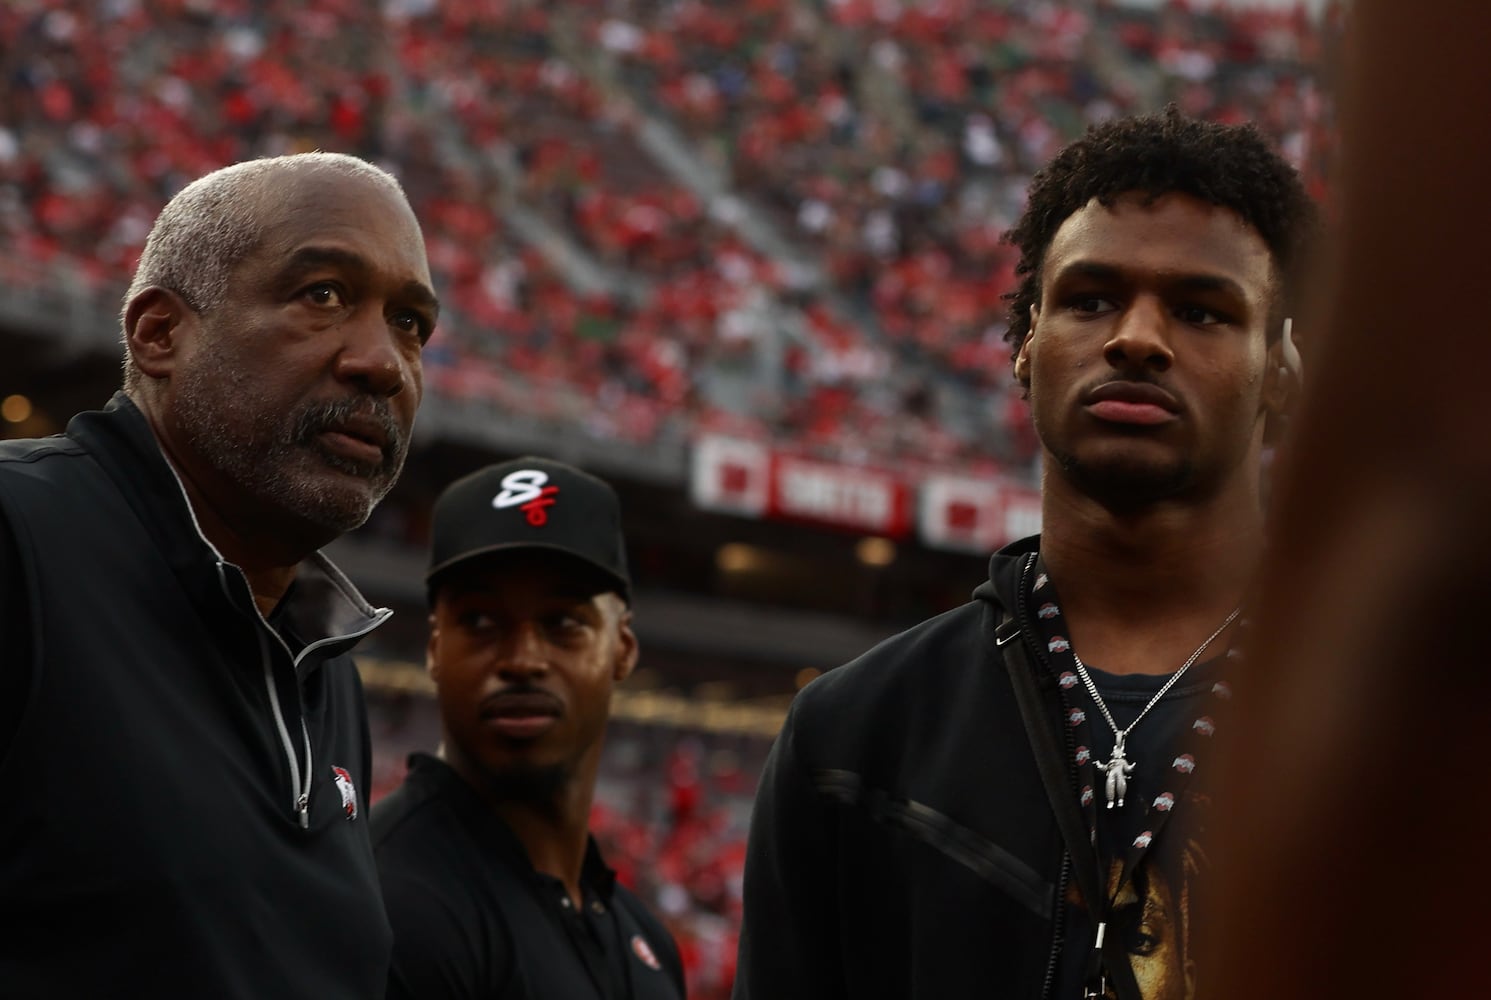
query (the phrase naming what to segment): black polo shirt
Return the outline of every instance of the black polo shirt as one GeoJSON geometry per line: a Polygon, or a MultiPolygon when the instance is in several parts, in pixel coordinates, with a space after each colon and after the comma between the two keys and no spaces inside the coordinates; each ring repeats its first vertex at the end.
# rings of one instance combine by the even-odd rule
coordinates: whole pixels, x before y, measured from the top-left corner
{"type": "Polygon", "coordinates": [[[473,789],[444,762],[424,754],[413,754],[406,781],[372,810],[373,841],[394,941],[387,1000],[498,1000],[685,1000],[682,966],[673,938],[632,893],[618,884],[591,839],[581,876],[583,905],[577,913],[561,881],[533,870],[523,845],[473,789]]]}

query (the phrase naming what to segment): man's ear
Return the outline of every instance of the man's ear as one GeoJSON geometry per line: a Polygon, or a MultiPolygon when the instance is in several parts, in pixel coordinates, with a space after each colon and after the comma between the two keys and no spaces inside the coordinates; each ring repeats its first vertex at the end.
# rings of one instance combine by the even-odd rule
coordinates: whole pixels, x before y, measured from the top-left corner
{"type": "Polygon", "coordinates": [[[136,366],[143,374],[156,379],[168,377],[174,369],[190,337],[197,331],[198,315],[179,294],[166,288],[151,286],[137,293],[126,306],[124,317],[124,332],[129,352],[136,366]]]}
{"type": "Polygon", "coordinates": [[[1030,381],[1030,368],[1029,349],[1031,340],[1035,334],[1039,316],[1039,309],[1033,304],[1030,308],[1030,323],[1027,331],[1016,354],[1014,365],[1014,373],[1017,380],[1028,388],[1030,381]]]}
{"type": "Polygon", "coordinates": [[[1265,407],[1271,415],[1278,417],[1285,416],[1291,408],[1302,384],[1302,362],[1293,338],[1292,318],[1285,318],[1280,338],[1269,348],[1263,400],[1265,407]]]}
{"type": "Polygon", "coordinates": [[[630,608],[622,608],[618,622],[618,648],[613,673],[613,680],[618,683],[625,680],[634,671],[639,655],[639,644],[632,627],[632,612],[630,608]]]}
{"type": "Polygon", "coordinates": [[[440,677],[440,670],[437,658],[437,647],[439,639],[439,630],[435,614],[431,612],[428,617],[428,634],[426,654],[426,671],[431,680],[438,684],[440,677]]]}

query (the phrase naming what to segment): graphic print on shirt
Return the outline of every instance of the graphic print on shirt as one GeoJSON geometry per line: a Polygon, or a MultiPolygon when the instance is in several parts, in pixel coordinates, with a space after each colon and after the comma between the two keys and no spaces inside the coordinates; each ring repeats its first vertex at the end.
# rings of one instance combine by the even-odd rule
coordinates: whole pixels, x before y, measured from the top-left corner
{"type": "Polygon", "coordinates": [[[1168,851],[1135,868],[1131,877],[1120,886],[1121,866],[1116,862],[1110,873],[1110,890],[1117,890],[1110,915],[1110,933],[1118,934],[1126,949],[1141,995],[1149,1000],[1192,1000],[1196,995],[1196,968],[1191,921],[1195,883],[1209,865],[1198,840],[1187,838],[1179,851],[1168,851]]]}
{"type": "MultiPolygon", "coordinates": [[[[1109,870],[1108,888],[1113,900],[1108,919],[1108,933],[1117,936],[1127,953],[1140,994],[1146,1000],[1195,1000],[1197,995],[1195,940],[1191,923],[1198,881],[1204,880],[1211,865],[1197,838],[1187,837],[1180,849],[1149,857],[1123,883],[1123,864],[1114,861],[1109,870]]],[[[1067,904],[1082,907],[1079,891],[1072,885],[1067,891],[1067,904]]],[[[1111,982],[1104,1000],[1119,1000],[1111,982]]]]}
{"type": "MultiPolygon", "coordinates": [[[[1212,800],[1192,780],[1200,758],[1207,757],[1233,691],[1227,679],[1202,680],[1203,688],[1178,685],[1132,733],[1131,750],[1161,734],[1141,727],[1163,725],[1165,705],[1175,705],[1173,742],[1159,758],[1152,750],[1136,757],[1145,788],[1132,786],[1125,807],[1104,810],[1106,775],[1095,770],[1105,750],[1114,744],[1114,734],[1081,685],[1054,586],[1042,570],[1033,588],[1037,628],[1064,703],[1063,718],[1070,730],[1079,801],[1090,824],[1094,841],[1110,845],[1102,861],[1107,874],[1107,934],[1117,935],[1129,957],[1135,980],[1143,1000],[1194,1000],[1198,993],[1191,919],[1199,884],[1204,883],[1211,866],[1203,847],[1212,800]]],[[[1082,922],[1090,931],[1092,918],[1075,884],[1068,888],[1066,903],[1082,914],[1082,922]]],[[[1223,662],[1229,673],[1239,665],[1238,637],[1223,662]]],[[[1106,997],[1117,999],[1111,976],[1106,997]]],[[[1104,693],[1117,718],[1114,698],[1104,693]]],[[[1074,967],[1083,964],[1073,955],[1074,967]]]]}

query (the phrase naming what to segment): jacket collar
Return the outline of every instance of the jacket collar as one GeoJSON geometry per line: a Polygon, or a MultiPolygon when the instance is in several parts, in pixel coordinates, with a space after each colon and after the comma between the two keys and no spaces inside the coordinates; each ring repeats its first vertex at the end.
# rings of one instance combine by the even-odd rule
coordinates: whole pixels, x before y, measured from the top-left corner
{"type": "MultiPolygon", "coordinates": [[[[83,447],[108,475],[190,594],[218,593],[219,587],[206,581],[231,568],[225,579],[233,579],[232,595],[241,612],[257,615],[247,583],[238,567],[226,561],[200,530],[181,481],[160,446],[147,419],[127,395],[118,391],[103,410],[81,413],[70,421],[65,434],[83,447]]],[[[374,608],[328,557],[318,551],[302,561],[280,612],[307,644],[332,654],[350,647],[357,639],[392,615],[387,609],[374,608]]]]}
{"type": "MultiPolygon", "coordinates": [[[[558,881],[534,869],[524,845],[502,820],[488,802],[462,777],[443,760],[429,754],[416,752],[408,757],[409,773],[406,780],[424,788],[426,794],[435,793],[446,797],[465,826],[476,835],[476,840],[494,853],[504,863],[517,866],[534,885],[558,881]]],[[[586,851],[580,878],[581,884],[609,904],[616,885],[616,874],[604,861],[594,836],[587,835],[586,851]]]]}
{"type": "Polygon", "coordinates": [[[1034,535],[1010,543],[992,555],[989,566],[989,578],[977,587],[973,594],[974,599],[1006,608],[1013,612],[1017,605],[1021,584],[1022,569],[1027,555],[1039,551],[1040,535],[1034,535]]]}

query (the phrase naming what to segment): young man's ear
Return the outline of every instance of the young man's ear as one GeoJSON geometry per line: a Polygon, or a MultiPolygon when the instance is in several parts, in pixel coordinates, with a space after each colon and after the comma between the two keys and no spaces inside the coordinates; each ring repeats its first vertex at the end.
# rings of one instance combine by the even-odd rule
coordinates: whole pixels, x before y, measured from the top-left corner
{"type": "Polygon", "coordinates": [[[178,293],[165,288],[151,285],[138,293],[127,303],[124,315],[124,330],[127,347],[136,367],[145,375],[156,379],[168,377],[174,369],[191,335],[195,333],[198,315],[178,293]]]}
{"type": "Polygon", "coordinates": [[[1269,349],[1267,361],[1268,367],[1265,378],[1264,404],[1269,413],[1277,418],[1287,416],[1295,401],[1302,384],[1302,361],[1293,338],[1292,318],[1285,318],[1280,338],[1269,349]]]}
{"type": "Polygon", "coordinates": [[[639,655],[639,644],[632,627],[632,610],[628,607],[622,607],[618,623],[618,641],[619,645],[613,670],[613,680],[618,683],[630,676],[637,664],[639,655]]]}
{"type": "Polygon", "coordinates": [[[1016,354],[1014,365],[1014,373],[1016,378],[1020,383],[1028,388],[1030,381],[1030,368],[1029,349],[1031,340],[1034,336],[1039,318],[1039,309],[1033,304],[1030,309],[1030,320],[1029,327],[1016,354]]]}
{"type": "Polygon", "coordinates": [[[1262,402],[1265,416],[1264,442],[1275,445],[1284,438],[1292,412],[1297,402],[1303,383],[1302,362],[1292,335],[1292,319],[1285,318],[1280,338],[1269,349],[1266,361],[1265,383],[1262,402]]]}

